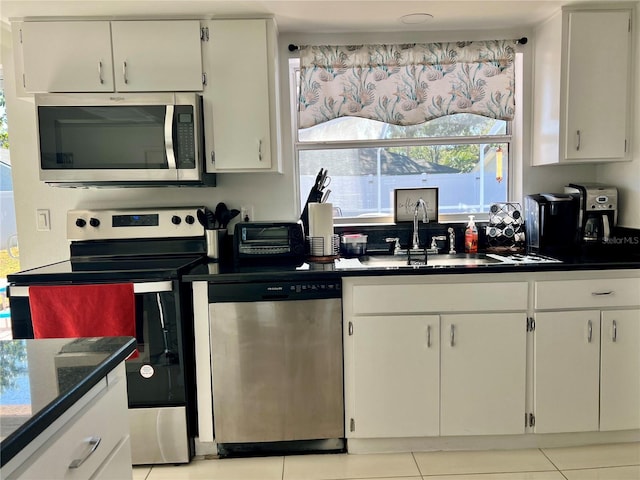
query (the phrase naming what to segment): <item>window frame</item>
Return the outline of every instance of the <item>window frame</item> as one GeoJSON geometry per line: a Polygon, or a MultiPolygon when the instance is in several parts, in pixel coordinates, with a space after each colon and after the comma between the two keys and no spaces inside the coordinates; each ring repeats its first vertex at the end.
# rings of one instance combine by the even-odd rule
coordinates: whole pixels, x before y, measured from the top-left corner
{"type": "MultiPolygon", "coordinates": [[[[505,173],[504,179],[507,183],[507,197],[506,202],[510,202],[515,190],[514,168],[514,157],[521,157],[520,152],[516,153],[516,145],[520,144],[515,132],[520,132],[519,123],[523,106],[522,95],[516,95],[516,114],[513,120],[506,122],[506,134],[471,137],[459,136],[408,138],[339,141],[300,141],[298,134],[298,113],[297,108],[299,85],[300,59],[292,56],[289,60],[291,121],[296,192],[296,197],[301,199],[300,190],[300,174],[299,151],[309,151],[345,149],[403,147],[433,145],[472,144],[507,143],[508,153],[503,166],[505,173]]],[[[389,215],[360,217],[334,217],[334,224],[341,225],[376,224],[385,225],[394,224],[394,215],[392,211],[389,215]]],[[[465,213],[447,214],[439,213],[439,223],[457,223],[468,220],[468,215],[474,215],[476,221],[488,221],[489,212],[469,212],[465,213]]],[[[521,92],[523,87],[522,76],[522,54],[518,52],[516,56],[516,88],[521,92]]]]}

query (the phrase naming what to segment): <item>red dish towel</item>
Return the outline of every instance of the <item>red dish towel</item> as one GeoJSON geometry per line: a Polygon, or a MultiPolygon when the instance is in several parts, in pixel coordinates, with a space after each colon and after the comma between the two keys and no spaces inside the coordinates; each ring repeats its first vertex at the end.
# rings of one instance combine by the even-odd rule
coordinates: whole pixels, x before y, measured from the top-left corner
{"type": "Polygon", "coordinates": [[[35,338],[62,338],[116,336],[135,336],[135,301],[133,284],[75,285],[57,286],[29,286],[29,297],[33,328],[35,338]]]}

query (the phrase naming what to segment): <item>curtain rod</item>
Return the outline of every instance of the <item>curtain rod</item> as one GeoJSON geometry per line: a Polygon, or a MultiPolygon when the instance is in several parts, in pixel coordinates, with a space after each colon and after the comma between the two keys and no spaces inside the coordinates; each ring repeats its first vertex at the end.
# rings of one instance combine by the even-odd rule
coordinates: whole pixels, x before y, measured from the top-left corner
{"type": "MultiPolygon", "coordinates": [[[[521,37],[521,38],[513,40],[515,44],[525,45],[528,41],[528,37],[521,37]]],[[[290,44],[288,45],[288,49],[291,53],[292,52],[299,50],[299,46],[294,44],[290,44]]]]}

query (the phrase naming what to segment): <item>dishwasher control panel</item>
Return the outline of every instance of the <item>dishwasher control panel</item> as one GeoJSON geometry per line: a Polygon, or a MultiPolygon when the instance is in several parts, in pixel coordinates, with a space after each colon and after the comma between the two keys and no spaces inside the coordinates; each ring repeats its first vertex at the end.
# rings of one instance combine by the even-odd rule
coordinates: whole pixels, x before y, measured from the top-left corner
{"type": "Polygon", "coordinates": [[[285,301],[332,298],[341,298],[341,279],[317,280],[245,283],[229,284],[210,283],[208,287],[209,303],[234,302],[277,301],[285,301]]]}

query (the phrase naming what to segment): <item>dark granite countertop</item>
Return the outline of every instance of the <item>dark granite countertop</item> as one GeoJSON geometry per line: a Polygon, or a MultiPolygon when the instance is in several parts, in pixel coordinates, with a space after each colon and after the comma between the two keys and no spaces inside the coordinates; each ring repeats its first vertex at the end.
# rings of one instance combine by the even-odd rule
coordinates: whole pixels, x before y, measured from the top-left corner
{"type": "Polygon", "coordinates": [[[134,337],[96,337],[71,339],[0,340],[0,365],[2,382],[0,388],[0,458],[2,467],[32,441],[94,386],[110,371],[127,358],[135,349],[136,343],[134,337]],[[77,368],[54,368],[64,356],[64,366],[77,368]]]}
{"type": "Polygon", "coordinates": [[[640,269],[640,252],[623,252],[619,254],[611,252],[587,253],[581,252],[555,257],[560,261],[556,263],[513,263],[505,262],[476,265],[423,266],[413,267],[385,267],[359,266],[350,259],[340,259],[323,262],[306,261],[299,265],[236,265],[232,263],[220,263],[214,262],[196,266],[183,279],[187,281],[207,281],[211,283],[234,283],[268,281],[288,281],[320,279],[330,279],[357,276],[381,276],[424,275],[533,272],[622,269],[640,269]]]}

